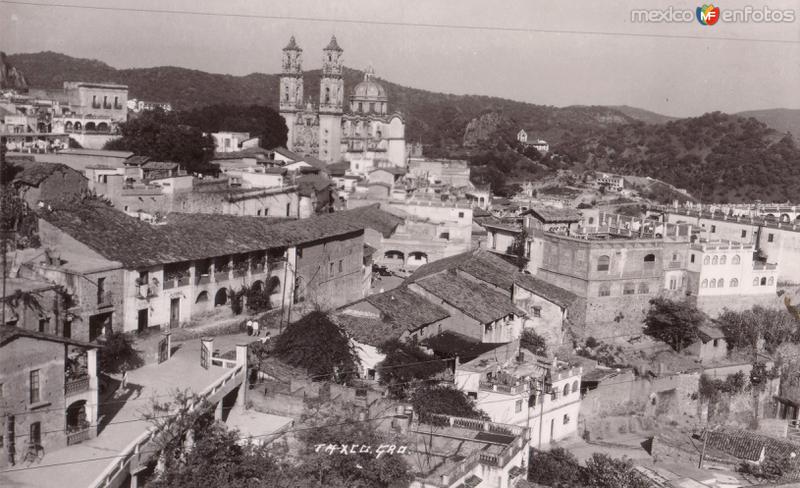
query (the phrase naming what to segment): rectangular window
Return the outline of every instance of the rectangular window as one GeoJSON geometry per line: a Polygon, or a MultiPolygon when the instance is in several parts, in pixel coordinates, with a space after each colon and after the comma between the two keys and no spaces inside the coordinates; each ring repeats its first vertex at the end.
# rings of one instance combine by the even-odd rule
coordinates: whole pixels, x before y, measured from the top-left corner
{"type": "Polygon", "coordinates": [[[97,303],[102,305],[105,292],[105,278],[98,278],[97,285],[97,303]]]}
{"type": "Polygon", "coordinates": [[[713,342],[713,347],[718,347],[719,343],[719,339],[714,339],[713,342]]]}
{"type": "Polygon", "coordinates": [[[45,317],[41,317],[39,320],[38,329],[39,332],[43,333],[47,332],[47,327],[49,323],[49,319],[45,317]]]}
{"type": "Polygon", "coordinates": [[[464,218],[464,212],[459,212],[459,215],[458,213],[459,218],[464,218]]]}
{"type": "Polygon", "coordinates": [[[537,306],[535,307],[533,307],[533,316],[536,317],[541,317],[541,307],[537,306]]]}
{"type": "Polygon", "coordinates": [[[690,262],[693,263],[695,262],[695,256],[693,253],[690,257],[690,262]]]}
{"type": "Polygon", "coordinates": [[[40,400],[40,382],[39,369],[30,371],[30,403],[38,403],[40,400]]]}
{"type": "Polygon", "coordinates": [[[669,289],[671,290],[675,290],[677,285],[676,279],[672,278],[674,279],[670,279],[669,289]]]}
{"type": "Polygon", "coordinates": [[[522,408],[522,400],[517,400],[515,403],[515,412],[517,413],[521,412],[522,408]]]}
{"type": "Polygon", "coordinates": [[[290,215],[291,204],[289,203],[287,203],[286,206],[286,216],[289,217],[290,215]]]}
{"type": "Polygon", "coordinates": [[[746,238],[747,234],[747,231],[746,230],[742,230],[741,232],[741,236],[742,238],[746,238]]]}
{"type": "Polygon", "coordinates": [[[467,395],[470,399],[475,400],[477,400],[477,392],[468,392],[467,395]]]}
{"type": "Polygon", "coordinates": [[[338,263],[338,272],[341,273],[343,272],[343,260],[339,260],[338,263]]]}
{"type": "Polygon", "coordinates": [[[716,227],[715,225],[711,225],[710,231],[711,233],[715,233],[716,231],[716,227]]]}
{"type": "Polygon", "coordinates": [[[768,233],[768,242],[770,242],[770,243],[774,241],[774,234],[770,233],[769,235],[768,233]]]}
{"type": "Polygon", "coordinates": [[[634,294],[635,290],[634,285],[632,284],[625,284],[623,290],[623,294],[626,295],[630,295],[634,294]]]}
{"type": "Polygon", "coordinates": [[[297,248],[296,251],[296,257],[298,258],[302,258],[303,256],[303,252],[302,248],[297,248]]]}
{"type": "Polygon", "coordinates": [[[441,232],[439,236],[440,239],[449,240],[449,232],[441,232]]]}

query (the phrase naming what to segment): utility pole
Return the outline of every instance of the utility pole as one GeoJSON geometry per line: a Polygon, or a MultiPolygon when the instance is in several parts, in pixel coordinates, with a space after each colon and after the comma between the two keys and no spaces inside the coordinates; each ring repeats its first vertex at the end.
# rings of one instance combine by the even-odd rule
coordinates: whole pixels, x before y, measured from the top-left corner
{"type": "Polygon", "coordinates": [[[705,454],[707,442],[707,430],[705,427],[703,430],[703,445],[702,449],[698,466],[699,469],[702,469],[705,454]]]}
{"type": "MultiPolygon", "coordinates": [[[[7,239],[7,230],[4,225],[7,220],[7,207],[6,209],[7,196],[0,196],[0,226],[0,251],[2,254],[2,298],[2,311],[0,314],[0,326],[6,325],[6,305],[5,300],[6,296],[7,276],[7,260],[6,249],[7,239]]],[[[5,180],[6,170],[6,148],[5,137],[0,136],[0,190],[7,191],[5,180]]]]}

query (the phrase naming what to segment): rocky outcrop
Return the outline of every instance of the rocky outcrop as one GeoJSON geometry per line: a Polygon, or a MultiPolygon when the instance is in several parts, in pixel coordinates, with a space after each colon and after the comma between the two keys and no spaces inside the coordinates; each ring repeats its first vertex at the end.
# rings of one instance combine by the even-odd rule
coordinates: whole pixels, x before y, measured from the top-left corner
{"type": "Polygon", "coordinates": [[[507,121],[502,115],[497,112],[489,112],[471,120],[466,127],[463,139],[463,147],[475,147],[484,142],[491,140],[503,126],[507,121]]]}
{"type": "Polygon", "coordinates": [[[0,89],[11,89],[22,90],[28,88],[28,84],[23,74],[14,67],[10,65],[4,52],[0,52],[0,89]]]}

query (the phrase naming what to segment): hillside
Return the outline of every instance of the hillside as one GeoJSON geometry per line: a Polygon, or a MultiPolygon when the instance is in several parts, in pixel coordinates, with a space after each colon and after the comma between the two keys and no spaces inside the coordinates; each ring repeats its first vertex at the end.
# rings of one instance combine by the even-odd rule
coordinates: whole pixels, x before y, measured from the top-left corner
{"type": "Polygon", "coordinates": [[[625,105],[613,106],[608,107],[618,111],[636,120],[650,124],[662,124],[676,119],[676,118],[639,108],[625,105]]]}
{"type": "Polygon", "coordinates": [[[640,123],[615,126],[589,137],[575,136],[552,147],[552,152],[560,156],[549,158],[569,167],[605,171],[657,178],[689,192],[705,201],[739,201],[759,199],[766,201],[796,201],[800,192],[800,151],[792,137],[770,128],[753,118],[746,118],[716,112],[695,118],[682,119],[658,125],[640,123]]]}
{"type": "Polygon", "coordinates": [[[21,71],[16,69],[16,67],[12,65],[3,52],[0,52],[0,89],[26,89],[28,85],[27,81],[21,71]]]}
{"type": "MultiPolygon", "coordinates": [[[[118,70],[97,60],[79,59],[53,52],[8,55],[9,60],[27,75],[30,86],[41,88],[58,88],[66,81],[114,82],[129,85],[130,97],[158,101],[169,101],[179,110],[193,109],[214,104],[266,105],[276,108],[278,100],[278,76],[258,73],[242,76],[216,74],[176,67],[161,67],[118,70]]],[[[438,93],[406,87],[382,80],[390,98],[390,110],[402,112],[406,116],[408,141],[420,141],[434,151],[462,146],[464,131],[472,119],[489,112],[502,113],[504,122],[502,138],[512,138],[521,127],[534,129],[539,137],[558,140],[566,130],[582,132],[603,128],[609,123],[631,123],[632,119],[612,109],[603,107],[574,107],[560,108],[536,105],[488,96],[457,95],[438,93]]],[[[315,99],[319,91],[319,70],[306,71],[305,93],[315,99]]],[[[363,72],[345,67],[344,74],[345,89],[349,90],[362,80],[363,72]]]]}
{"type": "Polygon", "coordinates": [[[737,115],[744,117],[752,117],[781,132],[791,132],[796,142],[800,140],[800,109],[768,109],[766,110],[757,110],[737,113],[737,115]]]}

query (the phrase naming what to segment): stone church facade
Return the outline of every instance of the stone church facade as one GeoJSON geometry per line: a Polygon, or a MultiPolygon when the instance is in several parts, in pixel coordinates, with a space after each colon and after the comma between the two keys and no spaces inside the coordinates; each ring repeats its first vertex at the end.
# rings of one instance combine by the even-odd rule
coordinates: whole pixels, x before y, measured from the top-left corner
{"type": "Polygon", "coordinates": [[[288,148],[297,153],[316,157],[328,163],[340,161],[367,160],[375,167],[406,166],[405,121],[400,113],[389,113],[387,92],[376,80],[371,68],[364,74],[364,80],[355,86],[345,106],[342,50],[334,36],[324,49],[319,99],[317,105],[304,96],[304,89],[302,65],[302,51],[293,36],[283,50],[279,110],[288,127],[288,148]]]}

